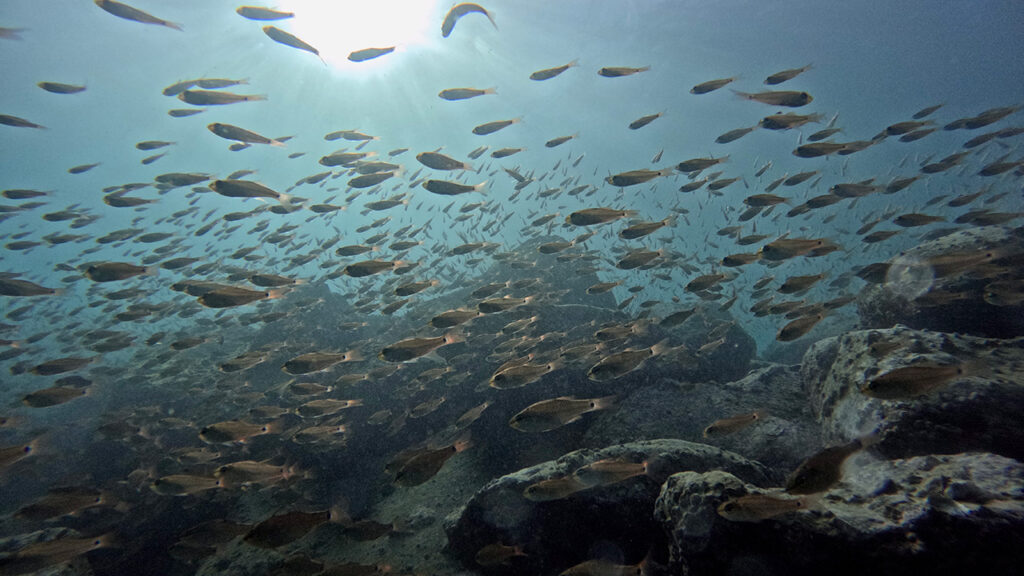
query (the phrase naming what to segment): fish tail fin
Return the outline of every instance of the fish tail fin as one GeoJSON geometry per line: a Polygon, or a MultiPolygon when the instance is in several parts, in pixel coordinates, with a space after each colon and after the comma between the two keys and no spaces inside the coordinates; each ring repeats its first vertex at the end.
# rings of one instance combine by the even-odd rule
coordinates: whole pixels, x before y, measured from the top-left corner
{"type": "Polygon", "coordinates": [[[637,72],[642,72],[649,71],[651,68],[650,64],[646,66],[644,66],[637,69],[637,72]]]}
{"type": "Polygon", "coordinates": [[[162,21],[162,25],[175,30],[180,31],[184,31],[182,25],[174,22],[166,21],[162,21]]]}
{"type": "Polygon", "coordinates": [[[487,192],[486,188],[485,188],[489,181],[485,181],[478,184],[473,187],[475,192],[476,191],[481,193],[485,193],[487,192]]]}
{"type": "Polygon", "coordinates": [[[363,404],[363,400],[361,399],[349,399],[351,400],[347,400],[347,406],[345,407],[353,407],[362,406],[363,404]]]}
{"type": "Polygon", "coordinates": [[[671,349],[667,338],[657,343],[651,347],[651,356],[657,356],[663,354],[671,349]]]}
{"type": "Polygon", "coordinates": [[[756,420],[761,421],[771,416],[771,412],[766,409],[760,409],[753,413],[756,420]]]}
{"type": "Polygon", "coordinates": [[[483,94],[488,95],[496,95],[497,93],[497,88],[496,86],[492,86],[483,90],[483,94]]]}
{"type": "Polygon", "coordinates": [[[579,59],[577,58],[569,62],[566,66],[569,67],[575,67],[579,66],[579,59]]]}
{"type": "Polygon", "coordinates": [[[282,297],[286,292],[285,290],[270,290],[265,294],[267,294],[266,299],[278,299],[282,297]]]}
{"type": "Polygon", "coordinates": [[[362,361],[365,359],[364,355],[358,350],[353,349],[345,352],[345,360],[342,362],[347,362],[362,361]]]}
{"type": "Polygon", "coordinates": [[[749,100],[753,100],[753,96],[752,94],[736,90],[733,89],[732,92],[738,96],[744,99],[749,100]]]}
{"type": "Polygon", "coordinates": [[[281,148],[286,147],[285,143],[281,141],[273,139],[272,138],[269,142],[270,145],[275,147],[279,147],[281,148]]]}
{"type": "Polygon", "coordinates": [[[265,101],[267,100],[267,96],[265,95],[247,95],[245,98],[246,101],[265,101]]]}
{"type": "Polygon", "coordinates": [[[288,194],[283,193],[279,193],[278,198],[279,202],[284,205],[290,205],[292,200],[293,196],[288,194]]]}

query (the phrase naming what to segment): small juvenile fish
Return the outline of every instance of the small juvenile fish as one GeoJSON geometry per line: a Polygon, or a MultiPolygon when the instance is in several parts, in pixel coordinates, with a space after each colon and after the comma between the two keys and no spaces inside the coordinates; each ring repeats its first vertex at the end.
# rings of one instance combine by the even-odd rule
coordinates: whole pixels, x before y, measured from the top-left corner
{"type": "Polygon", "coordinates": [[[284,143],[278,140],[267,138],[254,132],[249,131],[233,125],[221,123],[212,123],[207,126],[210,131],[224,139],[233,140],[249,144],[268,144],[274,146],[283,147],[284,143]]]}
{"type": "Polygon", "coordinates": [[[318,50],[314,47],[303,41],[297,37],[276,27],[268,25],[263,27],[264,33],[273,40],[281,44],[301,50],[309,52],[319,57],[323,60],[318,50]]]}
{"type": "Polygon", "coordinates": [[[57,94],[73,94],[82,92],[86,90],[85,86],[67,84],[43,81],[36,84],[45,91],[57,94]]]}
{"type": "Polygon", "coordinates": [[[842,473],[841,468],[846,459],[855,453],[877,442],[878,436],[869,436],[864,438],[854,440],[846,444],[826,448],[804,461],[787,479],[785,489],[787,493],[792,494],[810,495],[826,491],[833,487],[840,481],[842,473]]]}
{"type": "Polygon", "coordinates": [[[480,13],[486,16],[497,30],[497,26],[492,15],[485,9],[479,5],[474,3],[461,3],[452,7],[446,15],[442,23],[441,31],[444,38],[449,37],[453,30],[457,21],[465,15],[472,13],[480,13]]]}
{"type": "Polygon", "coordinates": [[[270,21],[290,18],[294,17],[294,13],[277,11],[268,8],[255,6],[242,6],[236,9],[236,13],[243,17],[251,20],[266,21],[270,21]]]}
{"type": "Polygon", "coordinates": [[[861,387],[861,393],[871,397],[888,400],[910,399],[927,394],[958,377],[967,377],[986,373],[984,366],[979,363],[943,364],[925,363],[894,369],[873,378],[861,387]]]}
{"type": "Polygon", "coordinates": [[[141,275],[156,275],[157,268],[153,267],[139,266],[127,263],[111,262],[103,262],[90,265],[85,272],[86,277],[95,282],[105,282],[118,281],[141,275]]]}
{"type": "Polygon", "coordinates": [[[627,76],[650,70],[650,66],[645,66],[637,68],[627,67],[605,67],[600,69],[597,73],[601,76],[610,78],[627,76]]]}
{"type": "Polygon", "coordinates": [[[548,479],[530,485],[524,490],[523,495],[527,500],[538,502],[544,502],[563,499],[575,493],[588,488],[588,486],[575,477],[573,475],[548,479]]]}
{"type": "Polygon", "coordinates": [[[535,433],[546,432],[566,425],[581,419],[583,414],[612,407],[617,396],[610,396],[601,398],[579,399],[568,397],[560,397],[535,403],[513,416],[509,421],[509,425],[518,431],[535,433]]]}
{"type": "Polygon", "coordinates": [[[737,77],[731,77],[729,78],[717,79],[701,83],[694,86],[690,91],[693,94],[699,95],[708,93],[721,88],[737,79],[737,77]]]}
{"type": "Polygon", "coordinates": [[[40,125],[20,117],[4,114],[0,114],[0,125],[5,125],[15,127],[45,129],[45,126],[40,125]]]}
{"type": "Polygon", "coordinates": [[[733,91],[739,96],[745,99],[755,101],[774,106],[797,107],[801,107],[811,102],[813,98],[808,92],[786,91],[769,91],[757,93],[748,93],[737,91],[733,91]]]}
{"type": "Polygon", "coordinates": [[[173,109],[168,111],[169,116],[177,118],[186,117],[201,113],[205,111],[205,109],[173,109]]]}
{"type": "Polygon", "coordinates": [[[677,171],[686,173],[697,172],[724,162],[728,161],[729,157],[728,155],[717,158],[693,158],[679,163],[676,167],[677,171]]]}
{"type": "Polygon", "coordinates": [[[490,122],[476,126],[472,130],[473,133],[477,135],[488,135],[496,132],[513,124],[520,122],[521,118],[515,118],[515,119],[496,121],[490,122]]]}
{"type": "Polygon", "coordinates": [[[661,170],[651,170],[643,169],[630,171],[610,176],[605,179],[608,183],[618,187],[626,187],[645,183],[655,178],[660,177],[669,176],[673,174],[673,168],[666,168],[661,170]]]}
{"type": "Polygon", "coordinates": [[[277,548],[298,540],[320,525],[329,522],[338,522],[342,519],[339,512],[331,510],[310,513],[295,511],[271,517],[256,525],[243,537],[243,541],[251,545],[266,549],[277,548]]]}
{"type": "Polygon", "coordinates": [[[158,18],[128,5],[111,0],[93,0],[97,6],[111,14],[120,18],[141,23],[159,25],[182,31],[181,25],[158,18]]]}
{"type": "Polygon", "coordinates": [[[718,136],[715,140],[716,143],[723,144],[730,143],[743,137],[759,127],[759,125],[753,125],[753,126],[731,130],[718,136]]]}
{"type": "Polygon", "coordinates": [[[516,154],[526,149],[524,148],[502,148],[492,152],[491,157],[499,159],[507,157],[516,154]]]}
{"type": "Polygon", "coordinates": [[[354,62],[362,62],[377,58],[390,53],[396,49],[395,45],[390,47],[380,48],[367,48],[351,52],[348,56],[348,60],[354,62]]]}
{"type": "Polygon", "coordinates": [[[555,77],[561,74],[570,68],[578,65],[578,60],[574,60],[565,65],[547,69],[538,70],[530,74],[529,79],[536,81],[544,81],[555,77]]]}
{"type": "Polygon", "coordinates": [[[649,124],[655,120],[663,116],[664,114],[662,111],[661,113],[653,114],[644,116],[635,120],[628,125],[629,129],[633,130],[637,130],[649,124]]]}
{"type": "Polygon", "coordinates": [[[428,449],[420,452],[405,462],[397,472],[395,480],[395,484],[406,487],[417,486],[429,480],[438,473],[445,463],[453,456],[468,449],[471,445],[468,440],[459,440],[448,446],[433,450],[428,449]]]}
{"type": "Polygon", "coordinates": [[[288,374],[299,375],[317,372],[324,371],[340,363],[359,361],[363,359],[361,354],[355,350],[351,350],[343,353],[315,352],[303,354],[289,360],[283,365],[282,370],[288,374]]]}
{"type": "Polygon", "coordinates": [[[753,424],[764,419],[768,414],[763,411],[756,411],[754,412],[717,420],[705,428],[702,434],[704,438],[710,438],[732,434],[744,429],[753,424]]]}
{"type": "Polygon", "coordinates": [[[545,142],[545,147],[549,148],[553,148],[558,146],[578,137],[578,133],[573,135],[563,136],[557,137],[552,139],[545,142]]]}
{"type": "Polygon", "coordinates": [[[411,361],[431,353],[441,347],[451,344],[464,341],[464,338],[460,335],[454,333],[432,338],[411,338],[400,341],[383,348],[378,356],[382,360],[388,362],[404,362],[411,361]]]}
{"type": "Polygon", "coordinates": [[[717,513],[728,520],[735,522],[757,522],[792,512],[807,509],[811,503],[809,498],[788,498],[766,494],[749,494],[738,498],[734,498],[722,503],[717,509],[717,513]]]}
{"type": "Polygon", "coordinates": [[[916,120],[919,120],[928,116],[944,106],[944,104],[940,104],[936,105],[933,105],[920,110],[911,117],[916,120]]]}
{"type": "Polygon", "coordinates": [[[787,342],[795,340],[805,335],[818,323],[825,318],[824,314],[818,313],[797,318],[788,323],[780,329],[776,336],[776,340],[783,342],[787,342]]]}
{"type": "Polygon", "coordinates": [[[438,95],[441,98],[450,101],[455,101],[473,98],[484,95],[496,94],[496,88],[491,87],[486,89],[464,88],[446,89],[441,91],[438,95]]]}
{"type": "Polygon", "coordinates": [[[474,192],[485,192],[486,181],[476,185],[466,185],[454,182],[430,179],[423,182],[423,188],[435,194],[448,196],[474,192]]]}
{"type": "Polygon", "coordinates": [[[22,403],[29,407],[36,408],[48,407],[63,404],[77,398],[88,394],[88,388],[81,388],[62,386],[54,386],[27,394],[22,399],[22,403]]]}
{"type": "Polygon", "coordinates": [[[784,70],[773,74],[769,76],[764,80],[764,84],[769,85],[776,85],[791,79],[804,72],[811,69],[813,65],[809,64],[800,68],[790,69],[784,70]]]}
{"type": "Polygon", "coordinates": [[[178,99],[189,104],[200,106],[215,105],[225,105],[242,102],[261,101],[266,100],[266,96],[260,95],[246,95],[220,91],[210,90],[185,90],[178,94],[178,99]]]}

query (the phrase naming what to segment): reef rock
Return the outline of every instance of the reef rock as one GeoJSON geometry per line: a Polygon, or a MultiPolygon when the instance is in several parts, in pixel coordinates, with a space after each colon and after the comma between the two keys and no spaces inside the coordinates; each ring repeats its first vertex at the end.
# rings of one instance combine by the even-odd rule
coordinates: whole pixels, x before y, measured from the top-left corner
{"type": "Polygon", "coordinates": [[[717,514],[719,504],[747,493],[766,493],[724,471],[679,473],[668,478],[656,503],[655,514],[669,538],[672,573],[709,575],[744,574],[800,576],[883,574],[1019,574],[1019,551],[1024,543],[1024,464],[995,454],[975,453],[940,456],[928,456],[892,461],[878,460],[848,469],[842,483],[824,495],[807,510],[791,512],[756,522],[733,522],[717,514]]]}
{"type": "Polygon", "coordinates": [[[821,423],[826,445],[838,444],[872,433],[880,434],[880,442],[873,448],[890,459],[929,454],[949,454],[967,451],[984,451],[1024,460],[1024,428],[1020,424],[1020,415],[1024,410],[1024,372],[1018,368],[1024,364],[1024,338],[1000,340],[914,330],[899,326],[891,329],[856,331],[818,342],[807,352],[802,368],[803,380],[814,413],[821,423]],[[889,400],[870,396],[861,390],[881,376],[909,366],[926,367],[946,366],[945,376],[937,369],[918,377],[919,385],[931,388],[921,393],[909,393],[889,400]]]}
{"type": "Polygon", "coordinates": [[[1019,261],[1024,251],[1024,229],[988,226],[958,231],[921,244],[888,261],[888,270],[881,282],[862,291],[857,306],[864,327],[887,328],[899,323],[918,329],[965,333],[983,337],[1008,338],[1024,335],[1024,298],[1021,294],[1021,269],[1019,261]]]}
{"type": "Polygon", "coordinates": [[[474,495],[463,508],[446,519],[445,528],[449,542],[447,551],[467,566],[484,574],[541,573],[559,572],[588,558],[594,547],[615,543],[622,558],[635,562],[644,556],[652,543],[660,541],[661,532],[652,515],[662,482],[673,473],[685,470],[724,470],[753,484],[763,485],[769,480],[764,467],[741,456],[709,446],[678,440],[663,439],[636,442],[608,447],[600,450],[577,450],[555,460],[536,465],[491,481],[474,495]],[[617,483],[596,486],[576,492],[564,498],[542,501],[525,498],[524,490],[542,481],[569,476],[580,467],[602,459],[621,459],[633,462],[648,462],[648,474],[633,477],[617,483]],[[504,565],[483,567],[476,563],[476,555],[485,545],[498,544],[521,546],[527,553],[504,565]]]}

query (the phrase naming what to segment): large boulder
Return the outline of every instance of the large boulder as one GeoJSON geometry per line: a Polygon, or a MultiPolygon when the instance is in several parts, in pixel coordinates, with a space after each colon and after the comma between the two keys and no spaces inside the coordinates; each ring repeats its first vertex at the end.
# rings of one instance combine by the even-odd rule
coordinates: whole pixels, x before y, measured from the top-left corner
{"type": "MultiPolygon", "coordinates": [[[[1024,338],[999,340],[915,330],[900,326],[891,329],[856,331],[819,342],[808,351],[802,369],[804,382],[813,412],[821,423],[826,446],[877,432],[881,438],[875,450],[892,459],[927,454],[948,454],[966,451],[986,451],[1024,460],[1024,428],[1020,424],[1020,415],[1024,409],[1024,373],[1017,368],[1024,363],[1024,338]],[[909,366],[939,366],[959,367],[963,374],[955,374],[926,393],[891,399],[880,399],[864,394],[861,387],[882,375],[909,366]]],[[[938,376],[925,376],[923,381],[938,381],[938,376]]]]}
{"type": "Polygon", "coordinates": [[[799,576],[803,575],[920,574],[1018,574],[1024,535],[1024,464],[991,453],[940,455],[892,461],[877,460],[848,470],[844,481],[805,511],[790,512],[756,522],[730,521],[716,513],[719,505],[730,499],[762,491],[723,471],[685,472],[668,478],[656,503],[655,515],[670,539],[670,559],[674,573],[707,576],[745,574],[799,576]]]}
{"type": "Polygon", "coordinates": [[[984,337],[1007,338],[1024,335],[1024,304],[1020,297],[1021,268],[1019,262],[1024,250],[1024,229],[990,226],[959,231],[923,243],[891,259],[884,279],[862,291],[857,303],[863,326],[870,328],[887,328],[896,324],[904,324],[913,328],[965,333],[984,337]]]}
{"type": "Polygon", "coordinates": [[[660,540],[661,531],[651,515],[664,478],[683,470],[703,471],[721,469],[756,485],[766,485],[768,478],[765,468],[736,454],[712,447],[680,440],[661,439],[618,445],[598,450],[578,450],[553,461],[545,462],[493,480],[477,492],[464,507],[446,520],[445,527],[449,542],[447,550],[467,566],[486,574],[556,573],[588,558],[588,551],[599,543],[615,543],[625,558],[642,558],[652,543],[660,540]],[[526,488],[541,481],[568,476],[584,465],[603,459],[620,459],[649,463],[649,473],[619,482],[585,489],[562,499],[538,501],[524,497],[526,488]],[[474,558],[485,545],[498,544],[521,546],[527,554],[504,566],[478,566],[474,558]]]}

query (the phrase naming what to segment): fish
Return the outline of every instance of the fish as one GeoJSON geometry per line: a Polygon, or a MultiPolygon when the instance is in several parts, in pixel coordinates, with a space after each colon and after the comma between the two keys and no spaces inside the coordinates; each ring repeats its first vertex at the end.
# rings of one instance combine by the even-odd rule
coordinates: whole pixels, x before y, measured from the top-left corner
{"type": "Polygon", "coordinates": [[[41,521],[63,516],[73,515],[82,510],[107,503],[108,499],[98,490],[92,488],[77,486],[51,488],[46,494],[33,502],[18,509],[14,514],[14,518],[33,521],[41,521]]]}
{"type": "Polygon", "coordinates": [[[987,375],[988,370],[981,361],[946,364],[925,362],[890,370],[865,382],[860,389],[864,395],[882,400],[901,400],[912,399],[929,393],[943,386],[956,378],[964,378],[987,375]]]}
{"type": "Polygon", "coordinates": [[[608,560],[600,559],[593,559],[575,565],[561,572],[558,576],[644,576],[646,573],[645,565],[646,561],[633,565],[622,565],[608,560]]]}
{"type": "Polygon", "coordinates": [[[439,348],[451,344],[466,341],[461,334],[453,332],[439,337],[427,338],[409,338],[384,347],[378,355],[379,359],[388,362],[407,362],[417,359],[433,352],[439,348]]]}
{"type": "Polygon", "coordinates": [[[184,90],[176,96],[184,102],[197,106],[220,105],[225,105],[242,102],[262,101],[267,99],[265,95],[253,95],[237,94],[229,92],[209,90],[184,90]]]}
{"type": "Polygon", "coordinates": [[[729,499],[718,506],[717,511],[718,515],[732,522],[758,522],[796,511],[809,509],[812,503],[812,499],[808,497],[798,498],[790,498],[768,494],[748,494],[741,497],[729,499]]]}
{"type": "Polygon", "coordinates": [[[483,314],[477,310],[459,309],[455,309],[444,312],[433,317],[429,322],[432,327],[444,329],[457,326],[475,318],[483,316],[483,314]]]}
{"type": "Polygon", "coordinates": [[[628,76],[643,72],[650,70],[651,66],[646,66],[634,68],[635,67],[604,67],[598,70],[598,75],[610,78],[628,76]]]}
{"type": "Polygon", "coordinates": [[[13,127],[31,128],[40,129],[45,129],[46,127],[20,117],[6,114],[0,114],[0,125],[5,125],[13,127]]]}
{"type": "Polygon", "coordinates": [[[572,475],[547,479],[527,486],[524,490],[523,495],[527,500],[537,502],[545,502],[563,499],[577,492],[587,489],[589,486],[572,475]]]}
{"type": "Polygon", "coordinates": [[[77,398],[84,396],[88,394],[88,388],[82,388],[63,386],[55,386],[35,391],[22,397],[22,403],[28,407],[37,408],[48,407],[63,404],[77,398]]]}
{"type": "Polygon", "coordinates": [[[449,37],[453,30],[457,21],[465,15],[473,13],[480,13],[487,17],[497,31],[497,26],[494,20],[493,15],[480,5],[473,3],[460,3],[453,6],[446,14],[441,27],[442,37],[446,38],[449,37]]]}
{"type": "Polygon", "coordinates": [[[501,390],[520,388],[537,381],[545,375],[561,368],[562,364],[557,361],[541,364],[531,364],[527,363],[511,366],[500,370],[493,374],[490,380],[490,387],[501,390]]]}
{"type": "Polygon", "coordinates": [[[500,159],[513,155],[525,150],[525,148],[502,148],[492,152],[491,157],[500,159]]]}
{"type": "Polygon", "coordinates": [[[817,275],[795,276],[791,276],[779,287],[777,291],[784,294],[793,294],[801,292],[808,289],[812,286],[826,277],[826,273],[815,274],[817,275]]]}
{"type": "Polygon", "coordinates": [[[387,271],[396,269],[407,264],[405,261],[399,261],[368,260],[347,265],[343,270],[343,274],[355,278],[365,277],[387,271]]]}
{"type": "Polygon", "coordinates": [[[73,94],[82,92],[86,90],[86,86],[66,84],[55,82],[44,81],[36,84],[45,91],[57,94],[73,94]]]}
{"type": "Polygon", "coordinates": [[[241,6],[236,9],[236,13],[247,19],[259,21],[269,21],[285,19],[294,17],[294,13],[290,12],[285,12],[273,10],[269,8],[257,6],[241,6]]]}
{"type": "Polygon", "coordinates": [[[653,114],[644,116],[635,120],[628,125],[629,129],[633,130],[637,130],[649,124],[655,120],[663,116],[664,112],[653,114]]]}
{"type": "Polygon", "coordinates": [[[450,445],[436,449],[427,449],[418,452],[404,463],[397,471],[394,483],[400,486],[407,487],[417,486],[426,482],[435,476],[449,459],[456,454],[464,451],[471,447],[471,442],[467,439],[461,439],[450,445]]]}
{"type": "Polygon", "coordinates": [[[607,409],[613,407],[617,396],[609,396],[600,398],[580,399],[572,397],[560,397],[542,401],[532,404],[512,417],[509,422],[510,427],[522,432],[539,433],[550,431],[574,422],[580,420],[584,414],[595,411],[607,409]]]}
{"type": "Polygon", "coordinates": [[[764,84],[769,85],[777,85],[793,78],[811,69],[813,65],[809,64],[799,68],[784,70],[770,75],[764,80],[764,84]]]}
{"type": "Polygon", "coordinates": [[[705,169],[728,161],[729,157],[728,155],[717,158],[694,158],[678,163],[675,169],[680,172],[688,173],[701,171],[705,169]]]}
{"type": "Polygon", "coordinates": [[[648,462],[642,462],[638,463],[622,459],[615,458],[596,461],[578,468],[573,472],[572,476],[586,486],[590,487],[614,484],[638,476],[646,475],[648,471],[648,462]]]}
{"type": "Polygon", "coordinates": [[[17,297],[49,296],[61,294],[60,290],[46,287],[29,281],[16,278],[4,278],[0,277],[0,295],[6,296],[17,297]]]}
{"type": "Polygon", "coordinates": [[[267,144],[272,146],[283,147],[284,143],[278,140],[267,138],[254,132],[229,124],[219,123],[211,123],[206,127],[212,132],[222,138],[249,144],[267,144]]]}
{"type": "Polygon", "coordinates": [[[473,167],[469,164],[455,159],[443,154],[436,152],[424,152],[416,155],[417,161],[426,166],[433,169],[450,171],[451,170],[473,170],[473,167]]]}
{"type": "Polygon", "coordinates": [[[759,123],[752,126],[735,129],[726,132],[722,134],[715,139],[715,143],[723,144],[730,143],[743,137],[759,127],[759,123]]]}
{"type": "Polygon", "coordinates": [[[486,181],[476,185],[468,185],[442,180],[428,179],[422,183],[423,188],[435,194],[448,196],[476,192],[485,192],[486,181]]]}
{"type": "Polygon", "coordinates": [[[438,96],[444,100],[453,101],[463,100],[485,95],[497,94],[495,87],[485,89],[465,88],[460,88],[446,89],[439,92],[438,96]]]}
{"type": "Polygon", "coordinates": [[[750,93],[735,91],[733,92],[744,99],[775,106],[796,107],[801,107],[808,104],[813,101],[813,97],[807,92],[789,91],[769,91],[757,93],[750,93]]]}
{"type": "Polygon", "coordinates": [[[297,375],[307,374],[315,372],[325,371],[340,363],[353,362],[363,360],[362,354],[355,350],[350,350],[343,353],[315,352],[308,353],[297,356],[289,360],[282,366],[282,370],[288,374],[297,375]]]}
{"type": "Polygon", "coordinates": [[[776,340],[783,342],[787,342],[795,340],[805,335],[826,316],[819,312],[818,314],[808,315],[797,318],[788,323],[779,330],[776,336],[776,340]]]}
{"type": "Polygon", "coordinates": [[[691,94],[699,95],[708,93],[719,89],[736,80],[739,77],[730,77],[728,78],[716,79],[700,83],[692,87],[690,91],[691,94]]]}
{"type": "Polygon", "coordinates": [[[774,261],[783,260],[807,254],[826,245],[825,240],[821,239],[787,238],[780,238],[762,247],[759,252],[763,258],[774,261]]]}
{"type": "Polygon", "coordinates": [[[630,171],[610,176],[605,179],[608,183],[618,187],[626,187],[645,183],[655,178],[660,177],[669,176],[673,174],[673,168],[666,168],[661,170],[651,170],[643,169],[630,171]]]}
{"type": "Polygon", "coordinates": [[[521,118],[517,118],[513,119],[489,122],[484,124],[478,125],[472,129],[472,132],[477,135],[488,135],[496,132],[513,124],[521,122],[521,118]]]}
{"type": "Polygon", "coordinates": [[[216,423],[205,427],[200,430],[199,437],[203,442],[210,444],[226,444],[243,443],[251,437],[268,434],[276,434],[279,430],[277,423],[259,424],[254,424],[238,420],[232,420],[216,423]]]}
{"type": "Polygon", "coordinates": [[[944,104],[939,104],[937,105],[933,105],[922,109],[915,113],[912,117],[915,120],[919,120],[928,116],[935,112],[944,106],[944,104]]]}
{"type": "Polygon", "coordinates": [[[362,62],[381,57],[395,51],[396,47],[391,45],[390,47],[378,48],[368,48],[354,51],[349,54],[347,58],[349,61],[356,62],[362,62]]]}
{"type": "Polygon", "coordinates": [[[175,30],[182,31],[182,25],[167,21],[125,4],[111,0],[94,0],[95,4],[105,11],[120,18],[141,23],[157,25],[167,27],[175,30]]]}
{"type": "MultiPolygon", "coordinates": [[[[819,114],[814,114],[804,115],[792,113],[780,113],[765,117],[759,122],[759,126],[768,130],[787,130],[801,126],[805,124],[819,122],[823,117],[819,114]]],[[[850,149],[850,144],[846,143],[838,152],[841,153],[850,149]]],[[[817,143],[817,148],[821,149],[826,142],[817,143]]],[[[815,143],[806,146],[814,147],[815,143]]]]}
{"type": "Polygon", "coordinates": [[[893,220],[893,223],[902,227],[914,227],[926,225],[937,222],[942,222],[946,221],[943,217],[917,213],[909,213],[900,215],[893,220]]]}
{"type": "Polygon", "coordinates": [[[870,435],[863,438],[858,438],[846,444],[828,447],[805,460],[798,467],[786,480],[785,489],[787,494],[810,495],[826,491],[838,484],[841,479],[842,473],[841,469],[845,461],[855,453],[876,443],[880,438],[876,435],[870,435]]]}
{"type": "Polygon", "coordinates": [[[635,239],[647,236],[666,226],[674,225],[675,218],[671,217],[660,221],[654,222],[641,222],[633,224],[620,232],[619,237],[626,239],[635,239]]]}
{"type": "Polygon", "coordinates": [[[528,556],[520,546],[509,546],[498,543],[493,543],[484,546],[478,550],[474,558],[478,565],[486,567],[507,565],[511,563],[512,559],[518,557],[524,557],[528,556]]]}
{"type": "Polygon", "coordinates": [[[340,400],[336,399],[320,399],[307,402],[299,406],[296,411],[302,418],[314,418],[332,415],[342,410],[362,405],[362,399],[356,399],[340,400]]]}
{"type": "Polygon", "coordinates": [[[309,512],[293,511],[267,518],[254,526],[241,540],[246,543],[263,549],[274,549],[291,543],[303,537],[317,527],[328,522],[340,523],[343,516],[337,508],[323,511],[309,512]]]}
{"type": "Polygon", "coordinates": [[[140,266],[128,263],[116,262],[100,262],[91,265],[86,268],[84,275],[92,281],[102,283],[123,280],[141,275],[154,276],[157,274],[158,267],[140,266]]]}
{"type": "Polygon", "coordinates": [[[319,52],[319,50],[291,34],[271,25],[267,25],[262,28],[263,32],[274,41],[281,44],[311,53],[318,57],[326,64],[319,52]]]}
{"type": "Polygon", "coordinates": [[[219,479],[200,476],[181,474],[176,474],[155,479],[150,485],[150,489],[155,493],[166,496],[187,496],[196,494],[208,490],[217,489],[223,487],[219,479]]]}
{"type": "Polygon", "coordinates": [[[551,79],[561,74],[570,68],[578,65],[578,60],[573,60],[565,65],[536,71],[530,74],[529,79],[536,81],[542,81],[551,79]]]}
{"type": "Polygon", "coordinates": [[[766,418],[768,413],[762,410],[717,420],[705,428],[702,433],[703,437],[708,439],[732,434],[748,427],[766,418]]]}
{"type": "Polygon", "coordinates": [[[623,218],[635,216],[637,212],[630,210],[620,210],[608,208],[588,208],[571,213],[566,219],[566,223],[578,226],[589,226],[598,224],[602,224],[623,218]]]}

